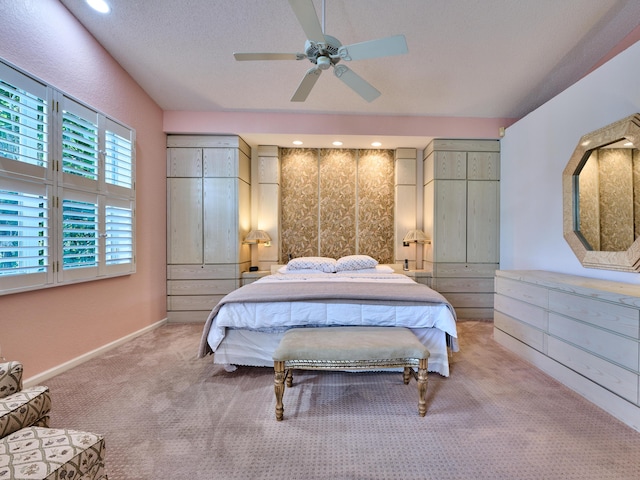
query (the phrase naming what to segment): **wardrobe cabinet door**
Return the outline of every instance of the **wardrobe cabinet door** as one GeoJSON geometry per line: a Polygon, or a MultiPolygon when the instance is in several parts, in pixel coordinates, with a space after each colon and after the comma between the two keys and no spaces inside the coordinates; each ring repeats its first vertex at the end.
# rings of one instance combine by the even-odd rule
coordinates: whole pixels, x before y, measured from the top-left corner
{"type": "Polygon", "coordinates": [[[172,264],[203,264],[203,226],[202,222],[203,214],[203,200],[202,180],[198,178],[168,178],[167,182],[168,198],[167,206],[168,214],[167,263],[172,264]]]}
{"type": "Polygon", "coordinates": [[[467,263],[499,263],[499,183],[492,181],[469,181],[467,185],[467,263]]]}
{"type": "Polygon", "coordinates": [[[466,198],[467,186],[466,180],[441,180],[435,182],[435,206],[434,231],[435,235],[434,252],[437,262],[466,262],[466,235],[467,225],[466,216],[467,202],[466,198]]]}
{"type": "Polygon", "coordinates": [[[227,263],[238,263],[238,250],[241,243],[238,222],[238,178],[204,178],[204,258],[206,264],[227,263]]]}
{"type": "Polygon", "coordinates": [[[467,178],[470,180],[499,180],[500,168],[500,156],[499,152],[468,152],[467,157],[467,178]]]}
{"type": "Polygon", "coordinates": [[[167,177],[201,177],[203,168],[203,151],[199,148],[167,148],[167,177]]]}

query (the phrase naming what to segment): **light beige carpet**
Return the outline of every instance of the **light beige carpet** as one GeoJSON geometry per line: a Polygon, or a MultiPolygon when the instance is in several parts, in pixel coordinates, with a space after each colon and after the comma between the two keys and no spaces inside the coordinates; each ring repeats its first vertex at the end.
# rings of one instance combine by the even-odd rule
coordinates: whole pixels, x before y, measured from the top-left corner
{"type": "Polygon", "coordinates": [[[453,356],[450,378],[429,374],[427,417],[418,417],[416,382],[404,386],[401,373],[298,372],[294,387],[284,392],[285,421],[274,421],[273,370],[265,368],[241,368],[230,374],[208,359],[195,359],[201,325],[173,325],[162,327],[48,381],[52,398],[52,425],[104,433],[107,447],[106,467],[110,480],[249,479],[542,479],[640,479],[640,434],[494,343],[491,322],[464,321],[459,323],[461,351],[453,356]]]}

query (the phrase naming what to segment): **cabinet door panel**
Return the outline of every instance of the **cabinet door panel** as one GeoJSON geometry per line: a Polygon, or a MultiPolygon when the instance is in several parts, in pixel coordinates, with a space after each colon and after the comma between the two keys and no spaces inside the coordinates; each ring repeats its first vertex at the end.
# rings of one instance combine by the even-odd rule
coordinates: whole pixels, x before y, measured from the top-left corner
{"type": "Polygon", "coordinates": [[[467,178],[471,180],[499,180],[500,167],[499,162],[500,156],[498,152],[469,152],[467,158],[467,178]]]}
{"type": "Polygon", "coordinates": [[[237,178],[207,178],[203,179],[204,189],[204,253],[205,263],[237,263],[238,251],[240,244],[238,221],[238,195],[237,178]]]}
{"type": "Polygon", "coordinates": [[[467,262],[478,262],[495,263],[499,262],[499,252],[498,248],[499,240],[499,183],[492,181],[468,181],[467,191],[467,262]]]}
{"type": "Polygon", "coordinates": [[[436,181],[435,190],[435,223],[434,227],[435,239],[434,248],[435,260],[439,262],[466,262],[466,211],[467,207],[466,194],[466,180],[446,180],[444,181],[436,181]]]}
{"type": "Polygon", "coordinates": [[[167,255],[169,264],[203,264],[202,245],[203,236],[202,221],[203,210],[202,197],[202,180],[195,178],[168,178],[167,182],[168,188],[168,202],[167,255]]]}
{"type": "Polygon", "coordinates": [[[202,177],[202,149],[196,148],[169,148],[167,151],[167,177],[202,177]]]}
{"type": "Polygon", "coordinates": [[[203,154],[203,177],[225,177],[229,178],[238,176],[238,153],[236,148],[205,148],[203,154]]]}
{"type": "Polygon", "coordinates": [[[465,179],[467,167],[466,152],[447,151],[441,152],[434,152],[434,177],[437,179],[465,179]]]}

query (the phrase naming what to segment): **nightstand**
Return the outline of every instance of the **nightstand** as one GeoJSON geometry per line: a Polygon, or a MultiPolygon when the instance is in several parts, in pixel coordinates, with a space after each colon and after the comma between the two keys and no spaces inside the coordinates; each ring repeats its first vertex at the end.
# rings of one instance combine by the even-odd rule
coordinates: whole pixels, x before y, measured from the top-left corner
{"type": "Polygon", "coordinates": [[[432,272],[429,270],[412,270],[397,272],[404,274],[418,283],[431,287],[432,283],[432,272]]]}
{"type": "Polygon", "coordinates": [[[261,278],[270,274],[271,272],[267,270],[263,270],[261,271],[247,271],[242,273],[242,286],[252,283],[261,278]]]}

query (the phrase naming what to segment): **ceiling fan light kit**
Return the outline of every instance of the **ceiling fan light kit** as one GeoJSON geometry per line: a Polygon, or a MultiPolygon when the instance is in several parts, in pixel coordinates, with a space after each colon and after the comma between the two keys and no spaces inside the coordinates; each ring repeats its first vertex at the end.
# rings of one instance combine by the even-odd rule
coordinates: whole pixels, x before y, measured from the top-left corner
{"type": "MultiPolygon", "coordinates": [[[[344,65],[337,65],[341,60],[348,61],[377,58],[407,53],[408,49],[404,35],[398,35],[345,46],[335,37],[324,34],[314,7],[312,0],[289,0],[290,5],[295,14],[307,37],[304,53],[233,53],[236,61],[277,60],[297,60],[308,59],[314,66],[306,72],[291,100],[295,102],[301,102],[305,101],[323,70],[334,67],[334,75],[365,100],[371,102],[381,95],[379,91],[360,76],[344,65]]],[[[325,6],[325,0],[323,0],[323,13],[325,6]]]]}

